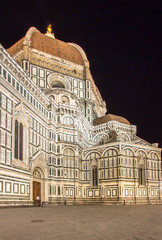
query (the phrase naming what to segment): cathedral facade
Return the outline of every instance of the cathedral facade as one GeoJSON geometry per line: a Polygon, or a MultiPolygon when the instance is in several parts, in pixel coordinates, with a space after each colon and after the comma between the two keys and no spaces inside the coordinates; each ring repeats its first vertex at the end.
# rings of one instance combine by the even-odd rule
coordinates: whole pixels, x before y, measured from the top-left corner
{"type": "Polygon", "coordinates": [[[66,43],[55,38],[50,27],[45,35],[35,28],[31,27],[23,38],[6,50],[0,44],[0,206],[10,205],[73,204],[109,204],[113,203],[120,204],[131,204],[160,203],[162,198],[160,190],[161,168],[161,150],[156,143],[151,144],[136,135],[137,129],[125,118],[111,114],[106,114],[106,105],[92,77],[88,60],[85,53],[81,47],[73,43],[66,43]]]}

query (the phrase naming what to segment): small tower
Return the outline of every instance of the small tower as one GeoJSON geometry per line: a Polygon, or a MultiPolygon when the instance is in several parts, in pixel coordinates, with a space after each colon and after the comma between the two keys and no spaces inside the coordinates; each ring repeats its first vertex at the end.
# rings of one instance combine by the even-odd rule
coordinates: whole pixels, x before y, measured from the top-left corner
{"type": "Polygon", "coordinates": [[[49,36],[50,37],[55,38],[54,33],[52,33],[52,27],[50,23],[47,28],[47,31],[45,35],[49,36]]]}

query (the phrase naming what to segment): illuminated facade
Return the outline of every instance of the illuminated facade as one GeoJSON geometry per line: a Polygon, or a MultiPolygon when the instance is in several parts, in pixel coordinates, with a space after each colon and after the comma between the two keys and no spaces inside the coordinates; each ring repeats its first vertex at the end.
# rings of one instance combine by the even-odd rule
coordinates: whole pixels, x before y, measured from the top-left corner
{"type": "Polygon", "coordinates": [[[25,36],[6,51],[0,44],[0,205],[29,205],[42,203],[61,204],[80,204],[101,203],[105,204],[114,203],[124,204],[133,203],[157,203],[161,202],[160,188],[161,166],[161,149],[158,148],[158,144],[150,144],[136,135],[136,126],[132,125],[125,118],[110,114],[106,115],[106,105],[102,98],[98,89],[95,84],[90,72],[88,59],[82,48],[75,44],[63,42],[55,38],[49,26],[47,34],[40,33],[36,28],[32,27],[28,31],[25,36]]]}

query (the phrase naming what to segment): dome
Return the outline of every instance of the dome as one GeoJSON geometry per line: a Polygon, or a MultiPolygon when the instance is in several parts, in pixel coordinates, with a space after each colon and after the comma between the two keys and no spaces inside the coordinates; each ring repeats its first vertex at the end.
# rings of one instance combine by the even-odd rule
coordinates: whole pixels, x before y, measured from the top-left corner
{"type": "Polygon", "coordinates": [[[8,49],[7,48],[7,52],[12,56],[15,55],[15,54],[23,49],[23,42],[25,37],[22,38],[8,49]]]}
{"type": "Polygon", "coordinates": [[[94,126],[106,123],[112,121],[117,121],[117,122],[125,124],[130,125],[130,123],[126,118],[119,116],[111,114],[107,114],[107,115],[97,118],[93,121],[94,126]]]}
{"type": "Polygon", "coordinates": [[[74,47],[66,43],[55,38],[52,38],[43,34],[39,32],[35,32],[32,34],[31,41],[31,47],[40,51],[45,52],[54,56],[60,57],[61,58],[78,64],[83,65],[83,59],[79,51],[74,47]]]}
{"type": "Polygon", "coordinates": [[[50,36],[41,33],[40,31],[33,27],[31,27],[23,38],[16,43],[7,50],[11,56],[12,56],[21,50],[22,50],[24,45],[28,45],[29,47],[49,54],[80,65],[84,65],[85,56],[84,52],[78,45],[70,43],[67,43],[50,36]]]}

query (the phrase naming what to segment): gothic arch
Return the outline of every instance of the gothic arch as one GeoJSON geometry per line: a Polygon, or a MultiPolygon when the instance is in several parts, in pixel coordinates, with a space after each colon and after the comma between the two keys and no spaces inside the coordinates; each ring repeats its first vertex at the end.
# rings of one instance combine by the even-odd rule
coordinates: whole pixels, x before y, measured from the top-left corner
{"type": "Polygon", "coordinates": [[[12,139],[12,150],[14,154],[14,158],[17,160],[21,160],[23,165],[24,164],[29,165],[29,154],[28,141],[29,135],[28,137],[29,131],[28,133],[29,121],[29,115],[27,114],[22,102],[20,102],[15,106],[14,110],[13,121],[13,128],[14,136],[12,139]]]}
{"type": "Polygon", "coordinates": [[[24,106],[22,102],[19,102],[16,106],[14,110],[14,117],[13,115],[14,120],[16,120],[21,123],[23,124],[23,126],[27,128],[29,125],[29,116],[26,112],[24,106]]]}
{"type": "Polygon", "coordinates": [[[39,178],[42,179],[40,178],[44,179],[45,177],[44,170],[40,167],[35,167],[33,171],[33,177],[39,178]]]}
{"type": "Polygon", "coordinates": [[[43,156],[41,149],[39,149],[36,154],[32,157],[31,156],[30,162],[32,175],[35,169],[39,169],[41,171],[42,175],[44,178],[48,178],[48,175],[47,164],[43,156]]]}
{"type": "Polygon", "coordinates": [[[147,153],[145,150],[141,149],[139,149],[136,153],[137,158],[138,162],[138,168],[140,168],[140,166],[146,166],[146,162],[147,158],[148,158],[147,153]]]}
{"type": "Polygon", "coordinates": [[[30,168],[32,181],[31,182],[31,195],[32,201],[34,198],[34,187],[36,182],[40,184],[41,188],[41,202],[49,201],[48,200],[48,167],[46,162],[43,156],[43,154],[40,148],[38,150],[33,157],[30,158],[30,168]],[[34,172],[37,170],[41,175],[41,178],[34,176],[34,172]]]}

